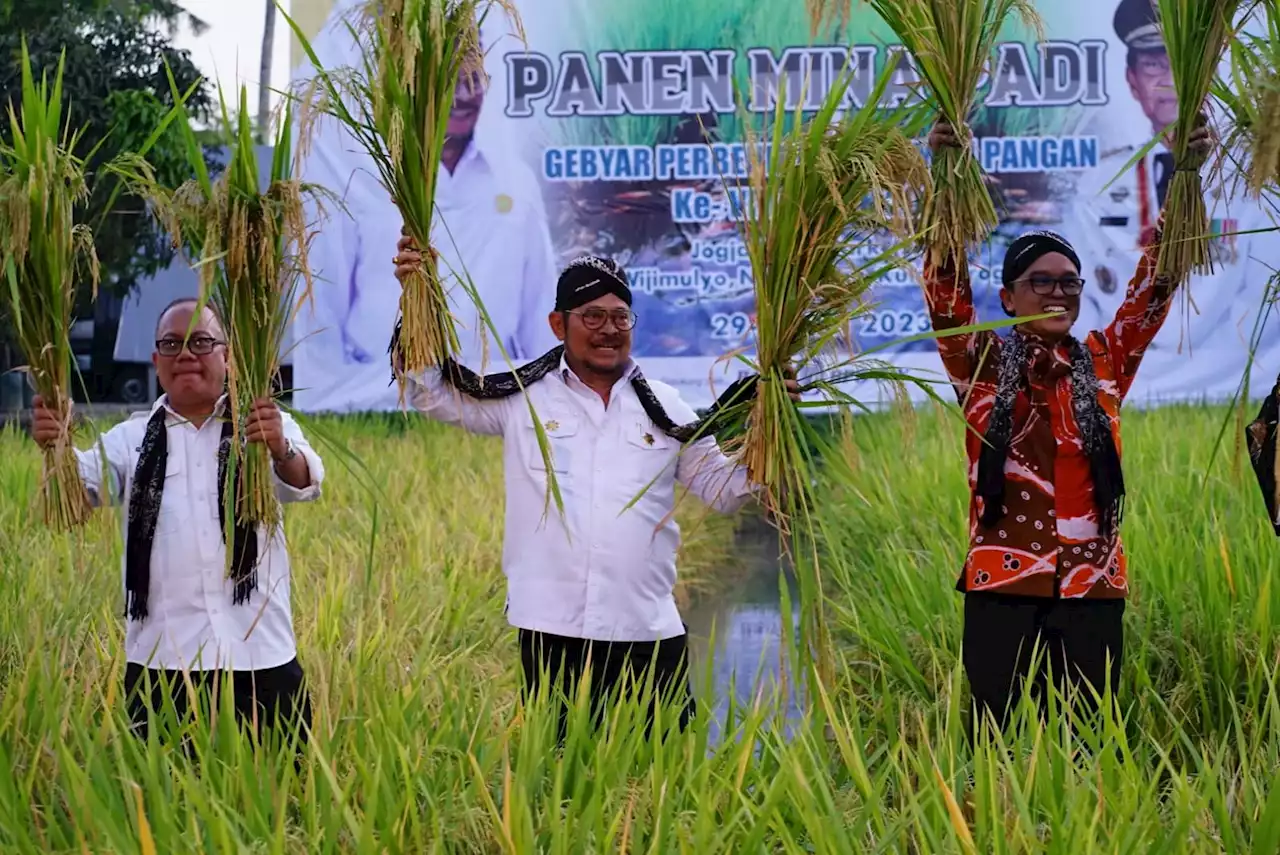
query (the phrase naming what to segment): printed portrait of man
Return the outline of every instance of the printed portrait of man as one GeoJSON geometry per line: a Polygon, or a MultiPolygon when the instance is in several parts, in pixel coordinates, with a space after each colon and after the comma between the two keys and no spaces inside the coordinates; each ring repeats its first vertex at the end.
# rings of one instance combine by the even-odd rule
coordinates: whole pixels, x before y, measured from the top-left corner
{"type": "MultiPolygon", "coordinates": [[[[515,365],[547,352],[555,343],[546,320],[554,302],[556,267],[540,187],[532,170],[513,152],[500,121],[485,123],[488,76],[479,74],[458,81],[436,191],[437,214],[432,241],[439,252],[460,339],[462,361],[476,370],[508,370],[502,353],[458,279],[463,269],[474,284],[504,349],[515,365]]],[[[394,409],[399,397],[391,381],[387,350],[398,313],[401,289],[392,272],[402,217],[379,182],[373,160],[338,122],[327,117],[318,127],[301,170],[303,180],[323,185],[343,200],[344,211],[329,203],[310,255],[315,277],[313,304],[303,306],[294,327],[295,401],[303,411],[354,411],[394,409]]],[[[359,0],[339,0],[311,44],[326,70],[361,66],[360,48],[343,22],[360,4],[359,0]]],[[[481,41],[490,42],[499,28],[486,19],[481,41]]],[[[305,80],[315,73],[305,61],[295,72],[295,80],[305,80]]],[[[492,110],[500,117],[502,105],[495,103],[492,110]]]]}
{"type": "MultiPolygon", "coordinates": [[[[1077,333],[1104,327],[1112,318],[1136,269],[1142,248],[1151,238],[1175,170],[1170,126],[1178,119],[1178,104],[1170,63],[1152,0],[1119,0],[1110,23],[1121,48],[1107,51],[1112,62],[1124,62],[1124,89],[1110,92],[1111,104],[1097,111],[1087,132],[1099,136],[1100,165],[1082,177],[1068,206],[1066,229],[1080,251],[1086,283],[1077,333]],[[1154,138],[1159,142],[1127,170],[1126,166],[1154,138]]],[[[1234,393],[1247,361],[1250,340],[1272,271],[1280,264],[1280,234],[1241,234],[1274,225],[1260,204],[1242,195],[1233,175],[1230,157],[1206,166],[1203,175],[1211,227],[1214,273],[1193,276],[1189,285],[1193,306],[1180,299],[1151,347],[1134,391],[1135,396],[1228,398],[1234,393]]]]}

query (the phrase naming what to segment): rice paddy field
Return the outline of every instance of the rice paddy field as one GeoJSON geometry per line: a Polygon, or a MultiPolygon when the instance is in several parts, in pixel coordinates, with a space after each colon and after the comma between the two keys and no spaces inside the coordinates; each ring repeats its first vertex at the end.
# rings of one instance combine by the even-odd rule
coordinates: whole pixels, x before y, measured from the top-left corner
{"type": "MultiPolygon", "coordinates": [[[[1120,717],[1071,727],[1057,712],[998,743],[968,747],[959,661],[961,598],[953,589],[964,540],[965,491],[958,422],[936,412],[859,418],[837,452],[852,462],[851,474],[823,483],[824,577],[840,661],[835,685],[809,688],[789,729],[771,715],[776,693],[732,711],[722,739],[712,739],[709,717],[649,744],[631,727],[635,711],[622,707],[597,739],[575,715],[563,751],[554,750],[554,722],[543,704],[517,705],[518,653],[502,613],[500,456],[496,444],[413,418],[321,419],[307,424],[330,469],[323,500],[287,514],[301,660],[311,679],[316,731],[297,769],[287,750],[254,747],[236,734],[227,715],[192,727],[194,755],[129,737],[123,726],[118,517],[100,511],[81,536],[54,536],[31,517],[40,456],[14,428],[0,434],[0,738],[0,786],[0,852],[516,853],[850,853],[1276,853],[1280,847],[1280,699],[1274,626],[1280,614],[1275,541],[1231,421],[1223,450],[1211,468],[1210,456],[1227,414],[1221,409],[1173,407],[1127,414],[1124,436],[1130,500],[1125,526],[1135,590],[1129,604],[1120,717]],[[338,448],[361,464],[344,466],[338,448]]],[[[734,596],[743,564],[733,533],[751,520],[710,518],[687,506],[680,594],[685,605],[734,596]]],[[[694,676],[701,694],[715,691],[708,666],[694,676]]]]}

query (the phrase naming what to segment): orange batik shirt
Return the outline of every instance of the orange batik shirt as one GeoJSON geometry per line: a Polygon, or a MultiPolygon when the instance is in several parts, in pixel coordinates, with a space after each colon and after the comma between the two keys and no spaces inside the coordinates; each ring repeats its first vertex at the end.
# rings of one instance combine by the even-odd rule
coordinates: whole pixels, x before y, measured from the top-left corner
{"type": "MultiPolygon", "coordinates": [[[[966,432],[970,508],[970,544],[958,589],[1030,596],[1076,598],[1123,598],[1128,591],[1127,562],[1119,532],[1100,537],[1090,466],[1073,411],[1069,341],[1052,347],[1027,337],[1027,379],[1014,404],[1012,434],[1005,466],[1004,516],[992,528],[981,524],[982,499],[976,493],[978,462],[997,390],[1001,339],[993,330],[938,338],[942,361],[972,430],[966,432]]],[[[1119,412],[1147,348],[1168,315],[1173,288],[1155,275],[1158,241],[1150,241],[1113,321],[1105,330],[1090,332],[1085,342],[1097,376],[1099,401],[1108,416],[1117,452],[1121,450],[1119,412]]],[[[967,269],[958,276],[953,263],[936,265],[926,258],[924,286],[934,329],[939,332],[977,323],[967,269]]]]}

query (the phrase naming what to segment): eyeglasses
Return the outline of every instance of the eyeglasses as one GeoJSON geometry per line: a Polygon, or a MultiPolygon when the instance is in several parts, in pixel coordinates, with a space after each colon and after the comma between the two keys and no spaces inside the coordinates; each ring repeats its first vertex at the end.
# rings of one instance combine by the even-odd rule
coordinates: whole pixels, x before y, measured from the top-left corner
{"type": "Polygon", "coordinates": [[[1075,276],[1065,276],[1056,278],[1042,275],[1035,275],[1019,281],[1027,283],[1035,294],[1045,296],[1053,293],[1055,286],[1059,287],[1064,296],[1076,296],[1081,293],[1085,280],[1075,276]]]}
{"type": "Polygon", "coordinates": [[[616,328],[621,331],[629,331],[634,327],[638,316],[630,310],[617,310],[609,311],[597,308],[590,308],[582,311],[566,311],[565,314],[578,315],[586,329],[594,331],[604,326],[606,320],[611,320],[616,328]]]}
{"type": "MultiPolygon", "coordinates": [[[[200,356],[207,355],[224,342],[209,336],[196,336],[185,342],[187,350],[194,355],[200,356]]],[[[159,354],[166,357],[175,357],[183,350],[184,340],[179,338],[166,338],[155,341],[156,350],[159,354]]]]}
{"type": "Polygon", "coordinates": [[[1171,65],[1168,55],[1163,53],[1141,56],[1136,63],[1136,69],[1142,75],[1149,78],[1153,78],[1169,74],[1171,70],[1171,65]]]}

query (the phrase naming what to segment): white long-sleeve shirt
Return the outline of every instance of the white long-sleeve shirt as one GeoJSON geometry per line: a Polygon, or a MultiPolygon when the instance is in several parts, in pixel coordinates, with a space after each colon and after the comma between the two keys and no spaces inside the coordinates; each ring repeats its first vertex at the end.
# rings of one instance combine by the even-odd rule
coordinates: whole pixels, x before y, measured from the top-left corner
{"type": "MultiPolygon", "coordinates": [[[[480,434],[503,436],[506,499],[503,567],[508,583],[507,616],[512,626],[558,635],[604,641],[655,641],[680,635],[685,631],[673,596],[680,531],[673,517],[677,481],[714,509],[732,514],[755,493],[743,469],[725,456],[712,436],[685,447],[659,430],[648,417],[629,381],[637,369],[635,364],[613,388],[608,406],[561,361],[560,368],[526,389],[528,394],[487,401],[468,398],[444,382],[438,370],[427,370],[410,380],[410,402],[425,416],[480,434]],[[547,475],[529,408],[530,401],[549,439],[554,473],[564,502],[563,518],[553,502],[547,505],[547,475]],[[647,487],[648,491],[630,508],[626,507],[647,487]]],[[[697,416],[669,385],[648,381],[670,417],[679,425],[693,421],[697,416]]]]}
{"type": "MultiPolygon", "coordinates": [[[[290,598],[290,566],[283,527],[279,528],[268,545],[260,528],[258,584],[247,603],[233,604],[233,582],[227,577],[227,554],[219,521],[218,455],[222,426],[220,417],[209,418],[199,429],[169,409],[163,395],[149,412],[140,412],[106,432],[91,448],[77,452],[80,472],[94,505],[123,504],[123,530],[127,540],[129,496],[149,418],[161,407],[166,410],[168,452],[163,493],[152,548],[147,620],[126,622],[127,661],[165,670],[256,670],[284,665],[296,656],[290,598]]],[[[282,412],[283,432],[307,461],[310,484],[299,491],[272,473],[276,497],[282,503],[313,501],[319,497],[324,476],[323,463],[291,416],[282,412]]],[[[225,397],[216,412],[225,413],[225,397]]]]}

